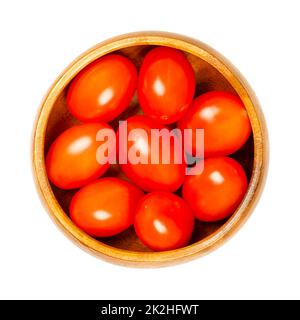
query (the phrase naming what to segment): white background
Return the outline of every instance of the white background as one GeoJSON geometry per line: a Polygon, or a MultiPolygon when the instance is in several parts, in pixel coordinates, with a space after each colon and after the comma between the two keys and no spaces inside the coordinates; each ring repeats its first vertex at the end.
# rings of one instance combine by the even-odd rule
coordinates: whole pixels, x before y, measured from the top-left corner
{"type": "Polygon", "coordinates": [[[299,171],[300,155],[299,131],[300,127],[300,12],[299,1],[161,1],[122,1],[0,1],[0,139],[1,143],[0,172],[0,298],[32,298],[149,299],[274,298],[300,298],[300,175],[299,171]],[[206,42],[231,60],[247,79],[255,91],[261,103],[268,125],[270,141],[270,167],[266,186],[262,198],[250,219],[238,234],[218,250],[203,258],[177,266],[159,269],[135,269],[116,266],[97,259],[84,252],[72,243],[58,230],[44,210],[37,195],[32,177],[30,152],[33,124],[41,99],[58,74],[75,58],[88,48],[109,37],[128,32],[142,30],[160,30],[180,33],[206,42]]]}

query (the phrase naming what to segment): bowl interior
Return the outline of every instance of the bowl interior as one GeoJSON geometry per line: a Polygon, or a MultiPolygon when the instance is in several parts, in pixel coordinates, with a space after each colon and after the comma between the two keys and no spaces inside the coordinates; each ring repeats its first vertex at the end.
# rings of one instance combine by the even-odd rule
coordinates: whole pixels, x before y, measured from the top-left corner
{"type": "MultiPolygon", "coordinates": [[[[197,83],[196,88],[195,97],[206,92],[214,90],[220,90],[237,94],[230,84],[220,72],[207,62],[192,54],[185,52],[187,58],[194,69],[197,83]]],[[[66,94],[68,87],[66,87],[60,94],[55,102],[49,117],[46,130],[45,141],[45,156],[53,140],[67,128],[79,123],[80,122],[71,116],[66,107],[66,94]]],[[[110,238],[102,238],[97,240],[113,247],[132,251],[144,252],[151,251],[139,241],[132,227],[122,233],[110,238]]],[[[248,177],[248,181],[250,181],[253,166],[254,150],[253,136],[251,135],[246,144],[237,152],[231,156],[240,162],[244,168],[248,177]]],[[[133,60],[138,70],[146,53],[154,47],[153,45],[137,45],[115,51],[133,60]]],[[[227,220],[214,223],[208,223],[196,222],[194,232],[190,244],[200,241],[219,229],[227,220]]],[[[78,190],[61,190],[52,185],[51,186],[54,194],[64,212],[68,215],[68,208],[73,195],[78,190]]],[[[138,103],[136,95],[135,95],[130,105],[121,116],[113,121],[111,125],[116,128],[118,121],[127,117],[141,112],[138,103]]],[[[126,178],[119,169],[117,165],[111,167],[105,176],[114,176],[126,178]]],[[[178,190],[179,195],[182,190],[178,190]]]]}

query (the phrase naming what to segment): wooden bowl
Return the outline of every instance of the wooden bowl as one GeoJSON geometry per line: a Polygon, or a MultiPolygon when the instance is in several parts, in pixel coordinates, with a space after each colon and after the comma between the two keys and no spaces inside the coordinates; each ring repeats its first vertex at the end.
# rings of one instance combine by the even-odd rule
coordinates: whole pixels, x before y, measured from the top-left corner
{"type": "MultiPolygon", "coordinates": [[[[258,102],[253,92],[244,79],[231,63],[214,50],[201,42],[176,34],[157,32],[142,32],[123,35],[98,44],[75,60],[59,77],[51,87],[43,101],[39,112],[34,133],[33,150],[33,167],[37,185],[43,202],[50,215],[66,234],[83,248],[98,256],[123,265],[146,266],[158,266],[185,261],[195,257],[201,256],[220,246],[240,228],[249,216],[258,200],[262,190],[267,170],[267,154],[268,146],[265,122],[258,102]],[[118,52],[128,57],[139,67],[145,54],[154,46],[167,46],[179,49],[184,52],[195,70],[197,83],[196,96],[211,90],[224,90],[237,94],[244,103],[250,118],[253,133],[244,147],[232,156],[237,159],[244,167],[250,181],[247,193],[238,208],[229,219],[215,223],[203,223],[197,222],[191,242],[188,246],[175,250],[163,252],[152,252],[139,241],[132,228],[114,237],[102,239],[94,239],[75,226],[68,216],[68,206],[75,191],[60,190],[49,183],[45,169],[45,155],[51,143],[63,130],[79,122],[67,112],[65,96],[68,85],[78,72],[90,63],[104,55],[113,52],[118,52]]],[[[120,118],[133,114],[139,111],[136,98],[134,98],[130,106],[120,118]]],[[[113,175],[115,172],[113,168],[109,174],[113,175]]]]}

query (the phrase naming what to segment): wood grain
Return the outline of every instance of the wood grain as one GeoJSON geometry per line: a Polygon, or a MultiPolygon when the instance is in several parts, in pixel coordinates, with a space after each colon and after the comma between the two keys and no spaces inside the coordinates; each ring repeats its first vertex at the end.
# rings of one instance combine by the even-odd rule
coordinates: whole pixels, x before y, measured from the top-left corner
{"type": "MultiPolygon", "coordinates": [[[[231,63],[214,50],[199,41],[175,34],[158,32],[143,32],[129,34],[114,38],[101,43],[86,52],[77,59],[62,73],[49,90],[41,105],[34,130],[33,147],[33,167],[36,184],[44,204],[50,215],[66,235],[87,251],[112,262],[118,263],[123,265],[144,267],[155,266],[163,266],[188,260],[206,254],[221,245],[239,229],[247,219],[257,203],[263,187],[267,171],[268,157],[268,144],[267,133],[264,118],[255,95],[245,80],[231,63]],[[132,228],[114,237],[103,239],[95,239],[89,236],[75,226],[69,218],[67,213],[70,200],[75,191],[64,191],[50,185],[45,170],[44,157],[51,143],[63,130],[79,122],[67,112],[65,96],[68,86],[77,73],[94,60],[108,53],[115,51],[130,58],[135,64],[139,68],[146,53],[154,46],[160,45],[174,47],[183,51],[194,68],[197,80],[196,95],[212,90],[224,90],[238,95],[242,99],[250,118],[253,134],[243,148],[233,155],[244,167],[250,180],[248,191],[239,207],[229,219],[216,223],[197,223],[190,244],[183,248],[165,252],[152,252],[139,241],[132,228]]],[[[130,115],[141,112],[135,96],[128,109],[111,125],[116,126],[119,119],[124,119],[130,115]]],[[[122,175],[116,165],[110,169],[108,174],[117,176],[122,175]]]]}

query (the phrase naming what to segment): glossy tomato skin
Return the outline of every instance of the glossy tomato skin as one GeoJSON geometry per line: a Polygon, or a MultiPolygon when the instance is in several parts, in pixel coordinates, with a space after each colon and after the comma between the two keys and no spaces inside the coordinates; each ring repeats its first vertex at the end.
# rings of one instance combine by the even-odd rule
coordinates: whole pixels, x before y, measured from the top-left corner
{"type": "Polygon", "coordinates": [[[141,107],[145,114],[163,124],[169,124],[175,122],[180,119],[192,101],[195,90],[195,75],[192,67],[182,52],[176,49],[165,47],[157,47],[149,52],[145,57],[140,70],[138,85],[138,96],[141,107]]]}
{"type": "Polygon", "coordinates": [[[194,216],[190,208],[183,199],[171,193],[165,192],[153,192],[146,195],[139,203],[135,217],[134,225],[137,235],[144,244],[153,250],[158,251],[173,250],[186,245],[190,239],[193,231],[194,223],[194,216]]]}
{"type": "Polygon", "coordinates": [[[204,151],[205,157],[210,157],[230,155],[239,149],[247,140],[251,132],[251,127],[247,112],[241,100],[236,96],[226,92],[211,91],[205,94],[201,95],[195,99],[185,115],[179,122],[178,126],[181,130],[186,129],[193,129],[193,135],[192,146],[188,145],[189,150],[192,150],[194,155],[198,152],[200,147],[196,147],[195,136],[195,129],[204,129],[204,151]]]}
{"type": "Polygon", "coordinates": [[[72,127],[60,134],[52,144],[48,152],[46,159],[46,169],[49,180],[55,185],[62,189],[72,189],[81,187],[101,176],[109,167],[109,163],[102,164],[98,163],[96,156],[97,148],[103,143],[96,140],[96,136],[99,130],[104,129],[114,130],[106,124],[102,123],[92,123],[90,124],[83,124],[72,127]]]}
{"type": "MultiPolygon", "coordinates": [[[[125,164],[120,162],[121,169],[129,179],[142,189],[149,192],[154,191],[165,191],[172,192],[178,189],[182,184],[184,180],[186,165],[184,161],[179,164],[175,163],[175,155],[183,157],[183,153],[181,148],[177,148],[177,144],[174,145],[174,141],[172,138],[170,143],[171,149],[176,151],[170,153],[170,159],[169,163],[162,163],[162,154],[167,151],[163,149],[163,145],[161,139],[159,145],[159,159],[158,163],[151,163],[151,129],[162,129],[169,130],[152,119],[142,115],[138,115],[127,119],[127,148],[124,147],[124,143],[121,143],[122,149],[119,155],[119,162],[122,155],[128,161],[125,164]],[[134,164],[129,158],[131,154],[139,154],[144,156],[148,163],[142,163],[134,164]],[[142,135],[137,135],[135,141],[131,141],[129,138],[130,131],[136,129],[143,129],[147,134],[146,138],[142,135]]],[[[118,131],[118,141],[120,136],[120,131],[122,128],[122,124],[121,124],[118,131]]]]}
{"type": "Polygon", "coordinates": [[[138,202],[143,195],[142,191],[130,183],[121,179],[109,177],[97,180],[79,190],[74,196],[70,205],[70,217],[77,226],[88,234],[94,237],[107,237],[112,236],[126,230],[129,226],[133,224],[136,206],[138,202]]]}
{"type": "Polygon", "coordinates": [[[226,157],[217,157],[204,160],[204,169],[202,173],[194,176],[186,176],[182,191],[183,197],[190,206],[199,220],[209,222],[221,220],[231,215],[239,205],[243,198],[247,189],[247,178],[244,170],[240,164],[232,158],[226,157]]]}
{"type": "Polygon", "coordinates": [[[67,103],[69,110],[74,117],[84,122],[100,122],[98,121],[108,122],[112,120],[122,113],[129,104],[136,89],[137,83],[137,73],[136,68],[132,62],[127,58],[116,54],[110,54],[99,59],[89,65],[76,76],[72,82],[67,93],[67,103]]]}

